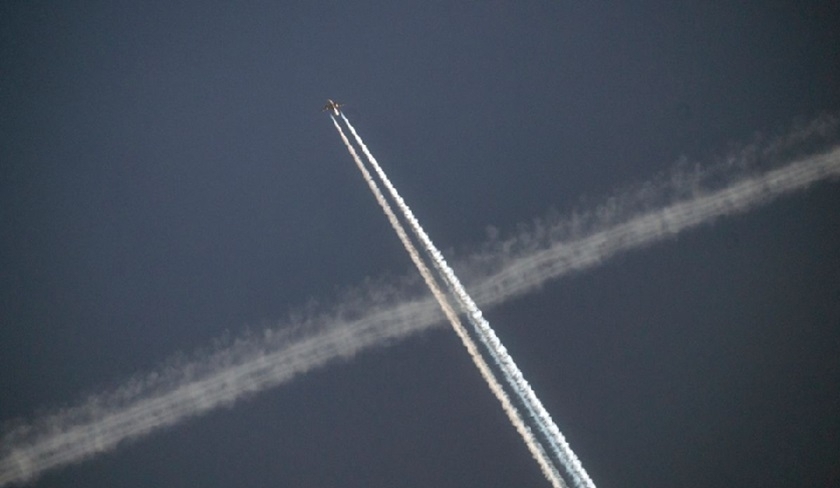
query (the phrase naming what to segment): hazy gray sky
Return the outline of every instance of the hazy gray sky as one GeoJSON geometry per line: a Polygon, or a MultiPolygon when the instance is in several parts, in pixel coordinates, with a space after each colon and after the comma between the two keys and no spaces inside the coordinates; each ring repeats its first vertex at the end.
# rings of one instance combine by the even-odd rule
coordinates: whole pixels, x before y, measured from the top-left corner
{"type": "MultiPolygon", "coordinates": [[[[761,2],[711,6],[706,2],[645,2],[632,4],[382,2],[269,4],[88,2],[74,5],[9,1],[0,6],[0,368],[0,421],[8,427],[116,387],[181,355],[282,322],[294,311],[327,309],[365,280],[393,280],[412,273],[410,263],[320,107],[328,97],[347,103],[343,108],[437,244],[455,261],[472,254],[486,241],[489,225],[506,237],[553,209],[561,215],[592,207],[616,192],[661,178],[675,167],[714,166],[744,145],[761,144],[840,107],[840,13],[832,2],[761,2]]],[[[485,311],[598,486],[829,486],[840,483],[840,219],[837,183],[823,183],[740,216],[725,219],[544,285],[541,289],[485,311]]],[[[46,474],[35,486],[548,486],[451,331],[440,328],[296,378],[290,383],[144,438],[102,456],[46,474]]],[[[755,162],[760,169],[781,163],[780,158],[755,162]]]]}

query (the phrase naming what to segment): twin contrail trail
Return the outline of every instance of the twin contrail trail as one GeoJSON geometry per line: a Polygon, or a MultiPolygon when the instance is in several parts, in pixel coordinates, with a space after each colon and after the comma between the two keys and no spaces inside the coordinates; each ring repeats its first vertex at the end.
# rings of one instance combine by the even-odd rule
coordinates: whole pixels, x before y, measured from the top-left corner
{"type": "MultiPolygon", "coordinates": [[[[335,118],[331,114],[331,119],[347,149],[376,199],[425,282],[458,336],[493,393],[501,403],[506,414],[523,439],[530,452],[539,465],[543,473],[553,486],[559,488],[567,488],[562,478],[542,446],[531,431],[478,350],[476,345],[463,326],[457,314],[451,306],[432,273],[422,258],[386,199],[335,118]]],[[[348,121],[348,126],[356,139],[361,140],[348,121]]],[[[373,161],[366,147],[362,145],[365,154],[373,161]]]]}
{"type": "MultiPolygon", "coordinates": [[[[264,333],[242,337],[229,347],[151,373],[116,390],[97,395],[72,408],[5,426],[0,443],[0,486],[32,480],[48,470],[75,463],[115,448],[121,444],[289,381],[295,376],[339,360],[346,360],[367,349],[382,346],[442,323],[443,317],[434,299],[395,297],[388,290],[370,289],[371,296],[380,291],[387,298],[375,297],[360,304],[345,302],[337,304],[334,313],[290,321],[264,333]],[[352,308],[353,314],[342,314],[342,308],[352,308]]],[[[822,181],[840,178],[840,148],[834,147],[822,153],[782,160],[783,166],[757,175],[734,177],[724,171],[726,185],[713,191],[698,188],[681,200],[668,202],[633,215],[621,215],[580,235],[565,236],[563,222],[544,226],[467,258],[466,262],[490,263],[494,269],[471,281],[469,288],[479,305],[492,306],[535,289],[549,280],[591,268],[620,253],[650,245],[725,216],[741,213],[822,181]]],[[[784,138],[808,140],[820,135],[818,131],[794,131],[784,138]]],[[[743,156],[733,156],[733,164],[737,167],[743,156]]]]}
{"type": "Polygon", "coordinates": [[[564,468],[577,488],[595,488],[594,484],[554,422],[489,324],[484,318],[481,311],[464,288],[453,271],[389,179],[353,126],[342,112],[342,118],[383,183],[431,259],[447,286],[462,308],[491,357],[500,369],[506,381],[527,411],[536,428],[540,431],[555,457],[557,463],[564,468]]]}

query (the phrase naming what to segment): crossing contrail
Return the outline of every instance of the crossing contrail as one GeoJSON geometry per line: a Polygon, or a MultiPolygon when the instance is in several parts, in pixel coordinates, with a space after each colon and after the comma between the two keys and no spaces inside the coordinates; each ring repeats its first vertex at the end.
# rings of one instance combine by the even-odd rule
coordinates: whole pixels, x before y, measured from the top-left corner
{"type": "Polygon", "coordinates": [[[528,412],[537,428],[548,442],[557,461],[566,471],[578,488],[596,488],[593,482],[555,423],[499,339],[479,308],[462,285],[452,269],[422,227],[411,210],[380,166],[349,120],[341,113],[342,118],[404,216],[452,293],[461,305],[469,320],[494,361],[502,371],[506,380],[528,412]]]}
{"type": "MultiPolygon", "coordinates": [[[[441,310],[432,298],[408,297],[380,288],[367,291],[371,298],[360,303],[345,301],[335,305],[335,311],[288,321],[262,333],[242,337],[226,348],[154,371],[115,390],[96,395],[73,407],[4,426],[4,434],[0,440],[0,486],[31,480],[49,470],[81,461],[153,432],[284,383],[315,368],[348,359],[365,350],[389,344],[442,323],[441,310]]],[[[560,220],[466,257],[466,267],[477,261],[481,268],[469,286],[476,300],[481,306],[492,306],[540,287],[546,281],[595,267],[618,254],[651,245],[726,216],[742,213],[791,193],[840,177],[840,147],[833,147],[822,153],[783,159],[784,165],[772,170],[735,179],[724,171],[722,178],[730,182],[715,190],[695,188],[687,195],[632,215],[622,215],[580,233],[564,231],[570,225],[560,220]]],[[[784,138],[813,138],[796,130],[784,138]]],[[[744,157],[735,155],[732,163],[736,167],[744,157]]]]}
{"type": "Polygon", "coordinates": [[[425,263],[384,196],[333,115],[331,119],[350,154],[377,201],[425,282],[458,336],[493,393],[500,402],[507,416],[522,437],[527,447],[550,483],[556,488],[566,488],[566,485],[557,469],[552,463],[541,443],[537,440],[508,396],[479,351],[475,343],[469,335],[441,289],[431,271],[425,263]]]}

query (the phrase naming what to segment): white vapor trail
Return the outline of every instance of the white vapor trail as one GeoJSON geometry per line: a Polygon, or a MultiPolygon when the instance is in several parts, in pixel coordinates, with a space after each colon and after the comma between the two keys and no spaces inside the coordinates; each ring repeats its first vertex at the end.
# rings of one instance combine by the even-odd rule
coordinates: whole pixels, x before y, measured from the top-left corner
{"type": "Polygon", "coordinates": [[[787,194],[804,189],[819,181],[837,179],[840,175],[840,146],[825,153],[807,157],[761,175],[745,179],[720,190],[655,209],[570,242],[555,242],[544,249],[536,250],[510,260],[495,273],[485,277],[473,287],[480,303],[497,304],[500,297],[509,298],[527,293],[549,280],[577,270],[588,269],[619,253],[638,248],[673,237],[684,231],[712,221],[720,217],[742,213],[787,194]]]}
{"type": "Polygon", "coordinates": [[[407,204],[398,192],[347,118],[342,112],[341,116],[352,134],[413,230],[459,303],[460,303],[483,343],[496,363],[501,369],[507,382],[531,415],[538,429],[543,433],[558,461],[563,466],[578,488],[595,488],[594,483],[543,405],[486,319],[479,308],[462,285],[452,269],[422,227],[407,204]]]}
{"type": "Polygon", "coordinates": [[[363,177],[425,282],[458,336],[493,393],[501,403],[503,408],[509,419],[522,437],[531,454],[538,463],[543,473],[552,485],[557,488],[566,488],[564,481],[539,442],[525,423],[520,414],[480,353],[475,343],[466,331],[457,314],[451,306],[430,270],[423,260],[379,188],[334,117],[331,115],[332,121],[363,177]]]}
{"type": "MultiPolygon", "coordinates": [[[[334,313],[292,321],[259,335],[243,337],[230,346],[171,367],[155,371],[116,390],[97,395],[72,408],[37,416],[28,423],[7,424],[0,440],[0,486],[32,480],[48,470],[81,461],[158,430],[290,381],[293,377],[338,360],[351,358],[366,349],[384,346],[441,323],[442,317],[434,300],[395,296],[380,288],[374,291],[387,295],[384,299],[375,296],[360,304],[341,302],[334,313]],[[353,314],[342,313],[349,307],[353,314]]],[[[470,288],[479,303],[488,307],[538,288],[548,280],[597,266],[612,256],[661,241],[724,216],[741,213],[817,183],[840,177],[840,146],[820,154],[801,157],[771,171],[737,179],[724,173],[729,184],[714,191],[696,192],[678,201],[665,203],[635,215],[625,216],[570,239],[556,237],[563,232],[563,223],[542,228],[472,257],[494,265],[493,273],[476,279],[470,288]],[[508,248],[526,247],[524,251],[511,252],[508,248]],[[532,241],[538,242],[538,247],[529,247],[532,241]]]]}

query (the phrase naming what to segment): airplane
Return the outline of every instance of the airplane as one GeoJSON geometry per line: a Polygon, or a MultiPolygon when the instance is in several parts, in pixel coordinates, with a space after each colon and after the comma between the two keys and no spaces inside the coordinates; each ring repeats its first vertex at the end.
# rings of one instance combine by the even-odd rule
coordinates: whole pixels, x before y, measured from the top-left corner
{"type": "Polygon", "coordinates": [[[339,108],[344,104],[337,103],[330,99],[328,99],[326,105],[322,108],[322,112],[323,111],[331,110],[337,117],[339,114],[339,108]]]}

